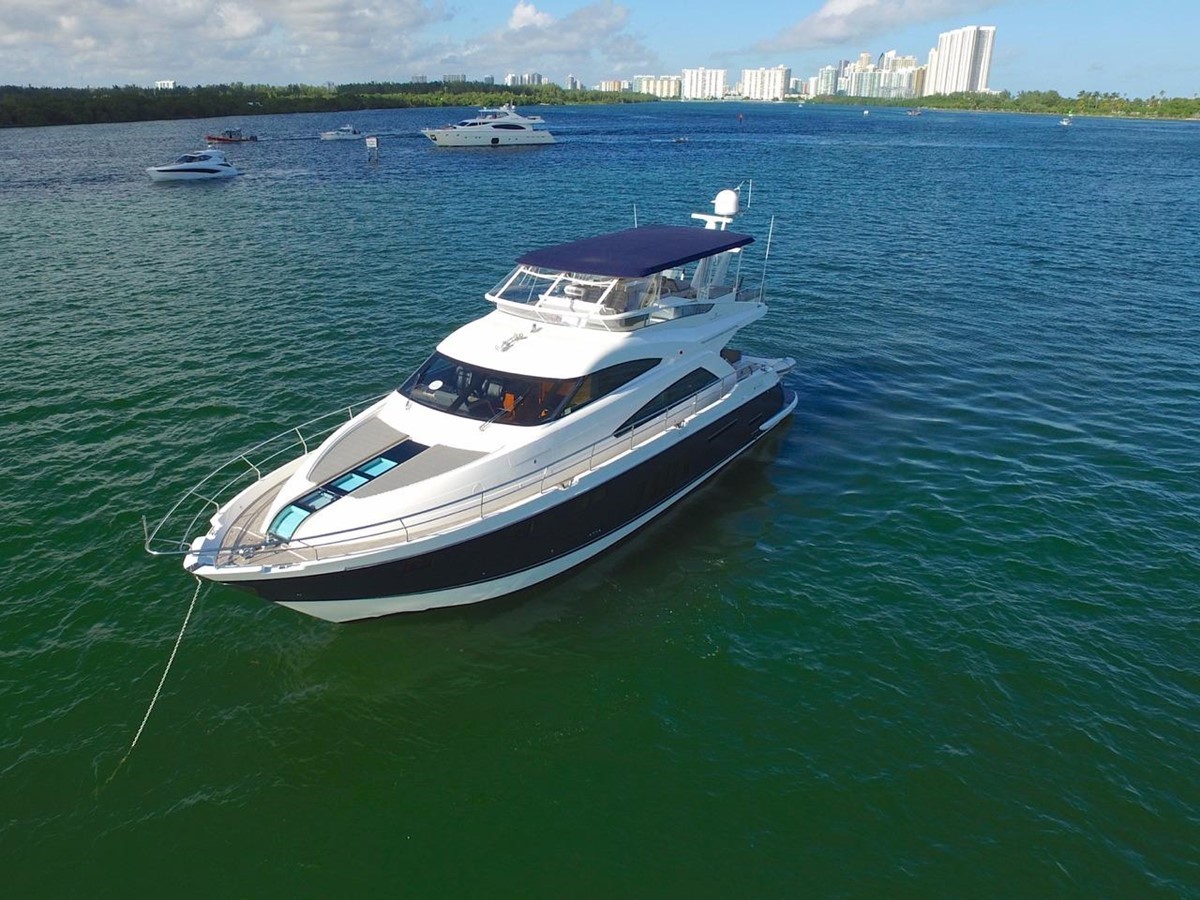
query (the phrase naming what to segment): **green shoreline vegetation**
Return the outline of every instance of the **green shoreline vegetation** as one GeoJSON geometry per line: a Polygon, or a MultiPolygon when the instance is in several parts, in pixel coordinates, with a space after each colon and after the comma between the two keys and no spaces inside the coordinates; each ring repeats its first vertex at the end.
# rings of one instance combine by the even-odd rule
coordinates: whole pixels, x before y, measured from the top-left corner
{"type": "MultiPolygon", "coordinates": [[[[162,90],[133,86],[66,88],[0,86],[0,128],[146,121],[313,112],[344,112],[368,109],[431,107],[485,107],[507,102],[522,105],[606,104],[652,102],[659,99],[648,94],[565,90],[557,85],[501,86],[479,82],[369,83],[333,86],[220,84],[162,90]]],[[[1130,98],[1114,93],[1082,92],[1067,98],[1053,91],[1000,92],[993,94],[964,93],[899,100],[855,97],[817,97],[813,103],[982,111],[1088,115],[1158,119],[1200,119],[1200,98],[1167,98],[1163,92],[1148,99],[1130,98]]]]}
{"type": "Polygon", "coordinates": [[[344,112],[371,109],[430,107],[485,107],[510,102],[521,105],[605,104],[653,101],[650,95],[589,91],[567,91],[556,85],[524,86],[500,86],[474,82],[436,83],[368,83],[331,86],[226,84],[158,90],[136,86],[117,86],[102,88],[52,88],[0,86],[0,128],[188,119],[309,112],[344,112]]]}
{"type": "Polygon", "coordinates": [[[1081,91],[1073,97],[1064,97],[1055,91],[1025,91],[1014,94],[1007,91],[995,93],[961,93],[920,97],[903,100],[838,96],[815,97],[814,103],[865,106],[1031,113],[1036,114],[1097,116],[1160,119],[1200,119],[1200,98],[1167,98],[1164,92],[1148,99],[1130,98],[1118,94],[1081,91]]]}

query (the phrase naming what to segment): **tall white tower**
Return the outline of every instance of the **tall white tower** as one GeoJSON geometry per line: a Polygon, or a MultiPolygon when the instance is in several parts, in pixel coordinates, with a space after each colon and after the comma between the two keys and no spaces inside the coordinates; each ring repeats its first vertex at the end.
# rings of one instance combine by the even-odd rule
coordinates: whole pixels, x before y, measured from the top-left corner
{"type": "Polygon", "coordinates": [[[925,87],[925,95],[965,92],[981,92],[987,90],[995,38],[995,26],[969,26],[939,34],[938,46],[930,51],[925,87]]]}
{"type": "Polygon", "coordinates": [[[694,69],[682,69],[681,97],[685,100],[694,99],[698,100],[715,99],[723,99],[727,88],[727,69],[707,69],[702,67],[694,69]]]}

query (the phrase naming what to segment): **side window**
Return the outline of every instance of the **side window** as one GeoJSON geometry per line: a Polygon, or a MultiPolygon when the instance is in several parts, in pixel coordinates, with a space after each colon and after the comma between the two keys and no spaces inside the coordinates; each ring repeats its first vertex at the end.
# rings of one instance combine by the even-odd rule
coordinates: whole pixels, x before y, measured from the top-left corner
{"type": "Polygon", "coordinates": [[[718,381],[718,377],[705,368],[701,367],[684,376],[649,401],[614,432],[614,436],[619,436],[652,419],[662,412],[718,381]]]}
{"type": "Polygon", "coordinates": [[[583,378],[578,387],[563,408],[561,415],[568,415],[620,388],[630,381],[659,364],[659,359],[643,359],[617,364],[588,375],[583,378]]]}

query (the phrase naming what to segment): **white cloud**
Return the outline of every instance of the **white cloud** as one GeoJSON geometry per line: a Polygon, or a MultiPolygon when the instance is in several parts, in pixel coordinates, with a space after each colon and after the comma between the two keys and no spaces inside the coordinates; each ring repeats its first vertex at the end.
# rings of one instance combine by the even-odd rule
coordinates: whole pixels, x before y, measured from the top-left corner
{"type": "Polygon", "coordinates": [[[186,85],[239,81],[274,84],[401,80],[422,72],[434,78],[458,71],[471,77],[538,71],[557,81],[569,74],[598,79],[654,69],[658,58],[633,31],[631,9],[613,0],[585,0],[568,12],[553,14],[538,7],[539,0],[509,0],[510,6],[473,8],[468,18],[453,22],[449,4],[462,0],[0,0],[0,84],[69,85],[149,84],[164,77],[186,85]],[[464,30],[481,21],[485,23],[474,35],[464,30]]]}
{"type": "Polygon", "coordinates": [[[239,41],[259,36],[269,30],[269,26],[265,20],[252,9],[232,3],[221,3],[214,9],[215,25],[206,30],[214,39],[239,41]]]}
{"type": "Polygon", "coordinates": [[[532,3],[518,2],[513,10],[508,23],[508,30],[517,30],[528,26],[544,28],[553,25],[554,19],[550,14],[539,12],[532,3]]]}
{"type": "Polygon", "coordinates": [[[495,69],[496,73],[537,71],[560,78],[568,74],[603,73],[602,77],[613,77],[625,70],[653,66],[657,56],[629,31],[630,9],[609,0],[597,0],[558,18],[537,9],[535,4],[519,0],[504,27],[465,42],[460,46],[445,49],[434,65],[452,66],[476,60],[495,69]]]}
{"type": "Polygon", "coordinates": [[[861,41],[908,26],[944,19],[966,16],[1000,4],[1004,0],[828,0],[819,9],[774,38],[758,43],[756,49],[769,52],[806,50],[861,41]]]}
{"type": "Polygon", "coordinates": [[[168,77],[185,84],[236,81],[277,83],[395,77],[395,67],[413,55],[422,31],[449,18],[444,0],[2,0],[0,6],[0,83],[64,85],[145,83],[168,77]]]}

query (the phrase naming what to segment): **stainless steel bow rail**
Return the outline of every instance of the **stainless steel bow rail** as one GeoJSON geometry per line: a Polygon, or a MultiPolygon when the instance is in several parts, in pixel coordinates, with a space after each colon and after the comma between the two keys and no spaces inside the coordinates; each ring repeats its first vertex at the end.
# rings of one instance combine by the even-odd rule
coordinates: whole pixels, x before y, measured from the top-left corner
{"type": "MultiPolygon", "coordinates": [[[[297,447],[305,454],[356,414],[355,410],[362,411],[385,397],[386,393],[358,404],[339,408],[291,428],[243,452],[220,466],[187,491],[150,530],[146,517],[142,517],[146,551],[153,555],[183,555],[190,549],[190,541],[202,516],[215,514],[226,501],[285,461],[290,461],[297,447]],[[193,501],[196,505],[180,537],[176,539],[161,537],[160,533],[171,523],[181,521],[188,516],[193,501]]],[[[207,526],[200,533],[208,531],[207,526]]]]}

